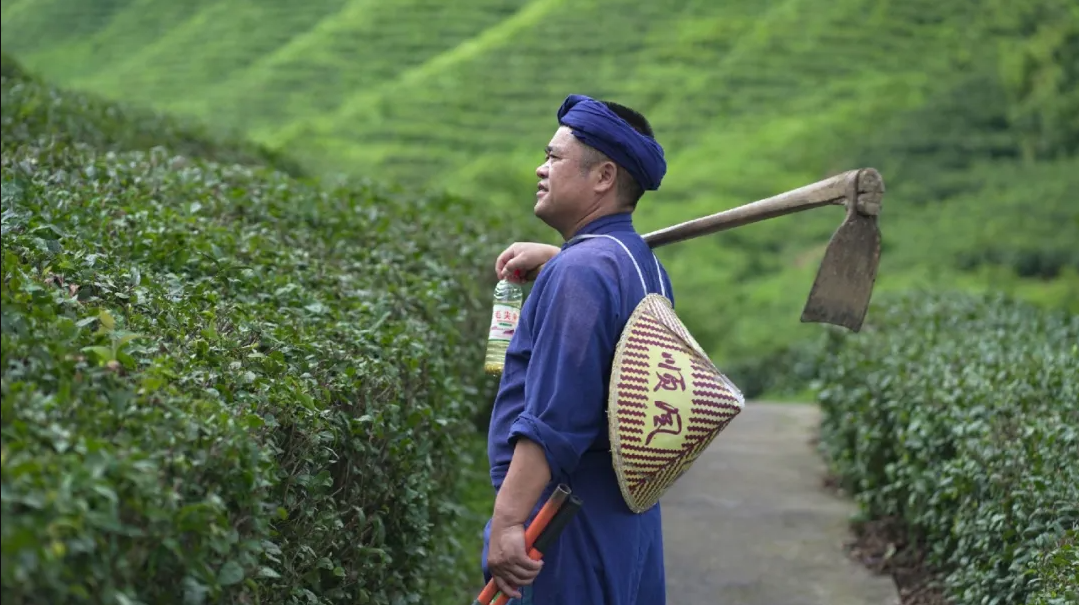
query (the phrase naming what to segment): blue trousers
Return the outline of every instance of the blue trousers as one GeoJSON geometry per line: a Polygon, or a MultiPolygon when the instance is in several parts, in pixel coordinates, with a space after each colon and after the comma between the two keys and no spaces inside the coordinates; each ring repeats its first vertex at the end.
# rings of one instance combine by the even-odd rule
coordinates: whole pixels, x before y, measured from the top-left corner
{"type": "MultiPolygon", "coordinates": [[[[665,577],[660,504],[641,514],[632,513],[625,504],[618,487],[609,452],[591,452],[586,454],[568,483],[573,493],[583,498],[583,506],[552,547],[543,554],[544,567],[531,585],[522,590],[522,599],[508,601],[513,605],[665,605],[665,577]]],[[[491,527],[489,520],[484,532],[482,559],[484,582],[490,581],[487,560],[491,527]]],[[[533,518],[554,488],[553,484],[542,495],[532,513],[533,518]]]]}

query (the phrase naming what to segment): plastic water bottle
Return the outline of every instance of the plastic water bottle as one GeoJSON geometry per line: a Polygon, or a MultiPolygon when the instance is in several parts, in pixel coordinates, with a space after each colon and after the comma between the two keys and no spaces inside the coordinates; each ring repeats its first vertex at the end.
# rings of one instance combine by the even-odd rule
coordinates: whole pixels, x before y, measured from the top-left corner
{"type": "Polygon", "coordinates": [[[504,366],[506,352],[509,344],[517,328],[523,297],[523,289],[519,284],[503,279],[496,286],[494,294],[492,318],[490,326],[485,363],[485,372],[494,375],[501,374],[504,366]]]}

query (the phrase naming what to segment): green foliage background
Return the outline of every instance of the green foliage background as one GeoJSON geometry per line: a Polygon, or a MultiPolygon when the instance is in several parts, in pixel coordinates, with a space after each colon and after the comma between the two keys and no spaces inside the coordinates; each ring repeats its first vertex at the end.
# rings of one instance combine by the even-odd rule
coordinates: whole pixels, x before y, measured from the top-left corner
{"type": "MultiPolygon", "coordinates": [[[[416,188],[438,187],[514,213],[514,229],[501,243],[537,234],[531,211],[536,167],[555,125],[555,111],[566,94],[578,92],[616,99],[644,111],[667,150],[671,170],[660,192],[648,196],[638,211],[637,227],[647,231],[739,205],[864,165],[880,169],[888,187],[883,213],[884,253],[877,292],[943,285],[1003,291],[1040,303],[1079,309],[1079,170],[1079,7],[1069,0],[939,2],[935,0],[777,0],[629,2],[625,0],[469,0],[465,2],[322,0],[317,2],[117,0],[105,2],[6,0],[2,4],[3,46],[33,68],[63,84],[205,120],[218,129],[239,131],[301,160],[312,175],[357,175],[416,188]]],[[[773,221],[659,250],[681,292],[679,311],[711,354],[753,394],[781,384],[767,369],[820,327],[799,325],[798,317],[826,242],[843,213],[834,208],[773,221]]]]}
{"type": "Polygon", "coordinates": [[[355,182],[327,188],[287,174],[292,165],[252,144],[233,145],[164,117],[60,90],[24,76],[6,55],[2,83],[2,431],[3,603],[95,603],[122,605],[180,603],[416,603],[421,597],[462,600],[473,596],[481,521],[465,507],[486,478],[472,475],[473,460],[483,465],[472,419],[480,402],[490,399],[492,382],[482,375],[482,342],[490,313],[488,263],[505,223],[456,197],[403,195],[391,188],[355,182]]]}

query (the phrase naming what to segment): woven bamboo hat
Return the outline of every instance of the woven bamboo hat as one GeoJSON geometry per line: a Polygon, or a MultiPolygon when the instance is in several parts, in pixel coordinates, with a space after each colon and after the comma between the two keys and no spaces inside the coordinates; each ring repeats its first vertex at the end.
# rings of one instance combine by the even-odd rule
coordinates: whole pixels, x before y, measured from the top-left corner
{"type": "Polygon", "coordinates": [[[626,324],[615,351],[609,388],[608,419],[612,456],[620,489],[629,508],[637,513],[649,510],[743,408],[744,396],[736,386],[716,368],[677,316],[666,297],[650,293],[638,305],[626,324]]]}

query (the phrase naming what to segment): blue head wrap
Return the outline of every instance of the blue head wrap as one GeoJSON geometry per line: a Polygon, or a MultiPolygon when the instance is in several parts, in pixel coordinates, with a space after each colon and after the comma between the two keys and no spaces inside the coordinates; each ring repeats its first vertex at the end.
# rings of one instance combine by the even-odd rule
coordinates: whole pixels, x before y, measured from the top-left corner
{"type": "Polygon", "coordinates": [[[559,123],[572,129],[574,135],[583,143],[603,152],[615,162],[628,171],[645,190],[657,190],[666,171],[666,165],[663,149],[654,139],[638,132],[627,122],[602,103],[584,95],[573,94],[567,97],[558,111],[559,123]]]}

